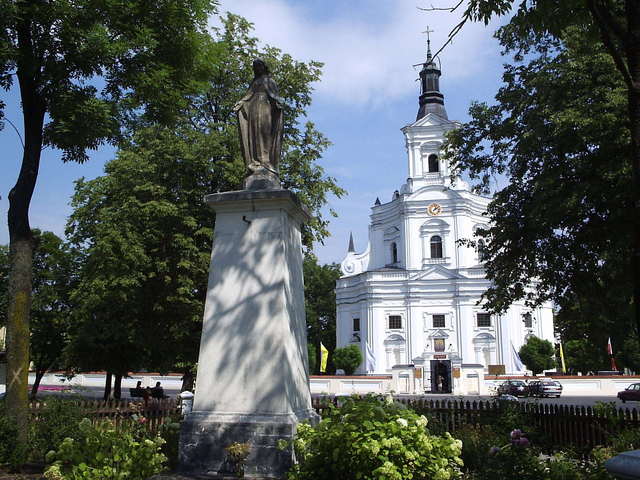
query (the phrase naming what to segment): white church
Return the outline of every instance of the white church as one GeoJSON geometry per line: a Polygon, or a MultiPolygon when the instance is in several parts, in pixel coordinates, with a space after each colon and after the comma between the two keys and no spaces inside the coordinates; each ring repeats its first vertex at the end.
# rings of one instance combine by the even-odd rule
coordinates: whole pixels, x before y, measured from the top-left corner
{"type": "Polygon", "coordinates": [[[514,304],[504,315],[490,315],[479,303],[481,296],[490,285],[483,267],[483,244],[481,239],[477,248],[457,245],[459,239],[474,239],[474,230],[488,226],[488,219],[484,214],[491,199],[471,192],[468,185],[461,179],[451,182],[449,165],[440,156],[446,132],[458,127],[459,123],[448,119],[439,85],[441,73],[428,48],[427,59],[420,72],[421,92],[416,121],[402,128],[406,143],[408,175],[407,182],[394,192],[389,202],[381,203],[377,198],[371,210],[368,245],[362,253],[354,252],[353,237],[349,243],[349,250],[341,265],[342,276],[337,282],[337,346],[359,345],[365,359],[357,374],[394,374],[410,378],[412,391],[472,393],[485,373],[523,374],[525,369],[516,353],[530,334],[554,342],[552,304],[533,310],[520,303],[514,304]]]}

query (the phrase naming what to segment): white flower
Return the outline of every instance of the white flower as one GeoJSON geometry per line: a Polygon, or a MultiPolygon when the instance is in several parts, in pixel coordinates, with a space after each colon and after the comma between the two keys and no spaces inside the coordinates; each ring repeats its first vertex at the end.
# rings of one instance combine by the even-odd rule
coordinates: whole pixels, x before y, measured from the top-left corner
{"type": "Polygon", "coordinates": [[[426,426],[428,422],[427,418],[423,415],[421,415],[416,422],[417,425],[420,426],[424,427],[426,426]]]}
{"type": "Polygon", "coordinates": [[[408,421],[406,419],[402,418],[397,418],[396,420],[398,424],[399,424],[404,427],[407,427],[408,425],[408,421]]]}

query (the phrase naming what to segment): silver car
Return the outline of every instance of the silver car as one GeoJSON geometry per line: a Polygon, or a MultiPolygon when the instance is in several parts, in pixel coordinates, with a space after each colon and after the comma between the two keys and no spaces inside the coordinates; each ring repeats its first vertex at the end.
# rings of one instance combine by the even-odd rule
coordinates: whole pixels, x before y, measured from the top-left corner
{"type": "Polygon", "coordinates": [[[551,380],[536,380],[529,382],[529,392],[530,396],[551,397],[560,397],[562,393],[562,386],[559,381],[551,380]]]}

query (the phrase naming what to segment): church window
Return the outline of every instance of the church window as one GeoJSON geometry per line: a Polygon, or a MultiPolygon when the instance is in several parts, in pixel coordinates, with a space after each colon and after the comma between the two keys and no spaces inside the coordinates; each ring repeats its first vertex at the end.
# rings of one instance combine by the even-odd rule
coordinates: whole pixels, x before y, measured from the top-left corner
{"type": "Polygon", "coordinates": [[[398,262],[398,257],[397,244],[394,242],[392,242],[391,245],[391,263],[394,264],[398,262]]]}
{"type": "Polygon", "coordinates": [[[402,317],[399,315],[390,315],[388,318],[388,328],[391,329],[401,329],[402,327],[402,317]]]}
{"type": "Polygon", "coordinates": [[[437,352],[444,352],[445,350],[445,339],[441,338],[438,338],[434,339],[434,351],[437,352]]]}
{"type": "Polygon", "coordinates": [[[434,154],[430,154],[428,158],[428,172],[431,173],[439,172],[439,165],[438,156],[434,154]]]}
{"type": "Polygon", "coordinates": [[[480,327],[490,327],[491,325],[491,318],[490,314],[486,313],[477,313],[477,326],[480,327]]]}
{"type": "Polygon", "coordinates": [[[523,316],[523,317],[524,326],[527,328],[532,328],[532,317],[531,313],[525,313],[523,316]]]}
{"type": "Polygon", "coordinates": [[[360,318],[353,318],[353,332],[359,332],[360,330],[360,318]]]}
{"type": "Polygon", "coordinates": [[[432,316],[433,324],[433,328],[444,328],[445,326],[445,315],[441,314],[437,314],[439,315],[434,315],[432,316]]]}
{"type": "Polygon", "coordinates": [[[487,255],[485,242],[481,239],[477,242],[477,250],[478,258],[479,262],[482,262],[486,260],[487,255]]]}
{"type": "Polygon", "coordinates": [[[441,237],[436,235],[436,236],[431,237],[430,243],[431,257],[432,258],[442,258],[443,256],[442,240],[441,237]]]}

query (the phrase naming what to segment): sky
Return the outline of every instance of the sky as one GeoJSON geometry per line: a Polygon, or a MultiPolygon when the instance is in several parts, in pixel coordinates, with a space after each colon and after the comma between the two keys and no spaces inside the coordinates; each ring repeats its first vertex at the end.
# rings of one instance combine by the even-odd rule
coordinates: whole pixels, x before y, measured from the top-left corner
{"type": "MultiPolygon", "coordinates": [[[[333,142],[319,163],[349,194],[342,198],[330,197],[328,206],[339,214],[329,225],[330,237],[313,248],[321,263],[340,262],[346,253],[349,233],[353,232],[356,250],[363,251],[367,246],[370,209],[378,196],[384,203],[405,182],[408,168],[403,136],[400,129],[415,120],[419,96],[418,71],[413,65],[424,61],[426,40],[424,32],[429,26],[434,53],[445,41],[449,32],[457,22],[460,14],[441,11],[421,11],[418,7],[445,7],[449,2],[433,0],[221,0],[220,12],[229,11],[244,16],[254,24],[255,34],[262,42],[279,48],[301,61],[317,60],[324,63],[322,80],[314,85],[313,103],[307,117],[333,142]]],[[[466,122],[469,104],[474,100],[491,102],[500,84],[502,59],[499,46],[492,35],[498,25],[468,24],[440,55],[442,72],[440,84],[449,118],[466,122]]],[[[70,202],[75,180],[80,177],[93,178],[102,174],[105,162],[114,157],[114,148],[105,147],[90,153],[90,160],[84,164],[61,163],[60,152],[50,149],[43,150],[40,173],[30,209],[31,226],[63,236],[66,220],[71,211],[70,202]]],[[[7,123],[0,133],[0,245],[9,241],[6,222],[8,206],[7,196],[19,173],[22,151],[21,140],[11,124],[7,123]]],[[[19,95],[15,89],[0,96],[7,103],[6,118],[22,133],[19,95]]],[[[212,28],[220,23],[216,18],[210,18],[212,28]]]]}

